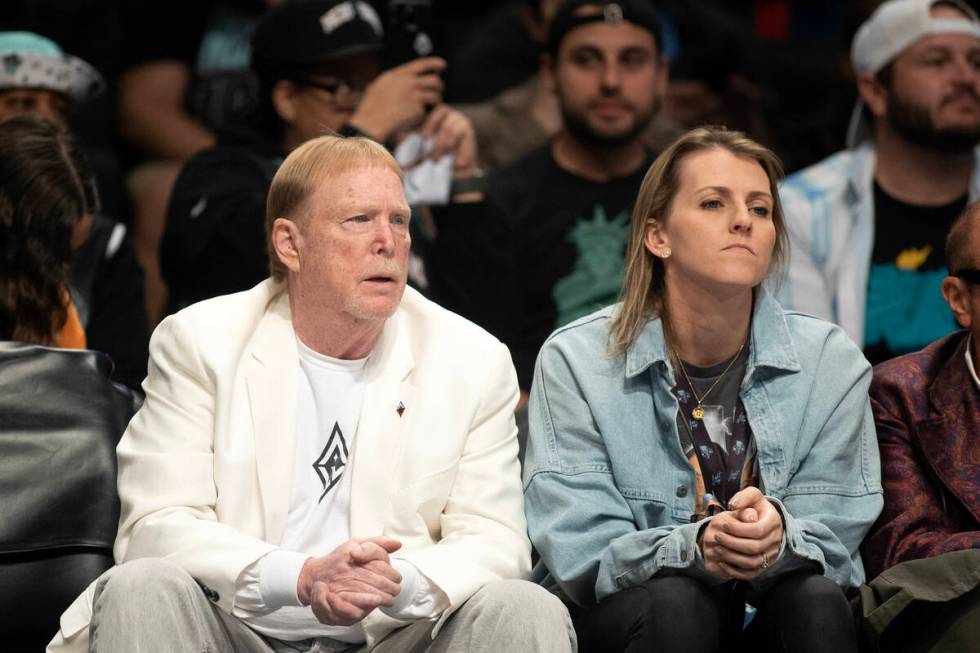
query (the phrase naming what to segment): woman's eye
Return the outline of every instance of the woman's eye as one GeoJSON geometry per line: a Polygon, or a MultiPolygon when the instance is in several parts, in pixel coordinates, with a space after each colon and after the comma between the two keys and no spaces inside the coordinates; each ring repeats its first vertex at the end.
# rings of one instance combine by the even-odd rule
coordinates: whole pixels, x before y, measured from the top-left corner
{"type": "Polygon", "coordinates": [[[706,209],[710,209],[717,208],[721,207],[721,201],[714,199],[710,200],[705,200],[701,202],[701,208],[706,209]]]}
{"type": "Polygon", "coordinates": [[[763,206],[758,206],[751,209],[754,214],[763,217],[769,217],[770,213],[770,208],[763,206]]]}

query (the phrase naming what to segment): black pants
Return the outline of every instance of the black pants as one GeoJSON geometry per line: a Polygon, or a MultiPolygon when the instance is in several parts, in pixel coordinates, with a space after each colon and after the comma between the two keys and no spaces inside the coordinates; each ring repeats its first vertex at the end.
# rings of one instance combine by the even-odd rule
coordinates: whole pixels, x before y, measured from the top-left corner
{"type": "Polygon", "coordinates": [[[591,609],[570,608],[581,652],[682,653],[733,653],[737,651],[795,653],[857,653],[855,628],[847,601],[841,589],[829,579],[815,573],[800,573],[788,576],[778,582],[764,595],[750,595],[750,602],[759,610],[744,633],[738,626],[744,607],[741,593],[733,590],[733,583],[710,587],[690,577],[680,576],[656,577],[640,585],[616,593],[591,609]]]}

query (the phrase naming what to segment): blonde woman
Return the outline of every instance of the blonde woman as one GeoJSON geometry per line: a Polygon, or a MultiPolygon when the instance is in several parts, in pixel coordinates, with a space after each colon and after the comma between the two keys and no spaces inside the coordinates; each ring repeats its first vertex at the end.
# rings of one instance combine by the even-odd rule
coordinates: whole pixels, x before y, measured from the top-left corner
{"type": "Polygon", "coordinates": [[[537,578],[560,593],[571,608],[582,651],[716,651],[720,650],[853,651],[857,645],[844,592],[859,586],[865,577],[857,547],[882,508],[879,463],[867,393],[872,371],[859,350],[837,326],[808,316],[783,311],[761,284],[787,257],[787,235],[777,191],[782,166],[774,154],[737,132],[701,127],[684,135],[659,156],[645,177],[634,210],[621,303],[574,322],[552,334],[539,355],[530,402],[530,437],[525,469],[525,500],[531,538],[541,556],[537,578]]]}

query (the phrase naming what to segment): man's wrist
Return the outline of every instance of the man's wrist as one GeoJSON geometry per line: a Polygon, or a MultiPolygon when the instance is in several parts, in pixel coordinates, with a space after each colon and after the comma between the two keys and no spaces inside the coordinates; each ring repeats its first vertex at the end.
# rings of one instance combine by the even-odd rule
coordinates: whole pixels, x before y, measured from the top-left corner
{"type": "Polygon", "coordinates": [[[296,583],[296,595],[301,605],[306,606],[310,605],[311,599],[312,582],[308,570],[308,566],[313,559],[312,557],[306,559],[301,568],[296,583]]]}

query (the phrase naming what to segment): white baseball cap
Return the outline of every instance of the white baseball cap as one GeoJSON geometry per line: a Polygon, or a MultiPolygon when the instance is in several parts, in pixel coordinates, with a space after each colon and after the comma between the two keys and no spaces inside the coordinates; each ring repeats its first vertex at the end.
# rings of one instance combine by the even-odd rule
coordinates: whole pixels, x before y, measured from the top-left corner
{"type": "MultiPolygon", "coordinates": [[[[880,5],[866,22],[860,26],[852,42],[851,55],[852,66],[857,75],[877,73],[905,50],[924,37],[936,34],[963,34],[980,39],[980,17],[967,3],[960,0],[888,0],[880,5]],[[936,5],[952,7],[963,13],[964,18],[934,18],[929,11],[936,5]]],[[[863,102],[859,97],[851,118],[847,134],[847,145],[852,148],[870,135],[870,127],[863,117],[863,102]]]]}

